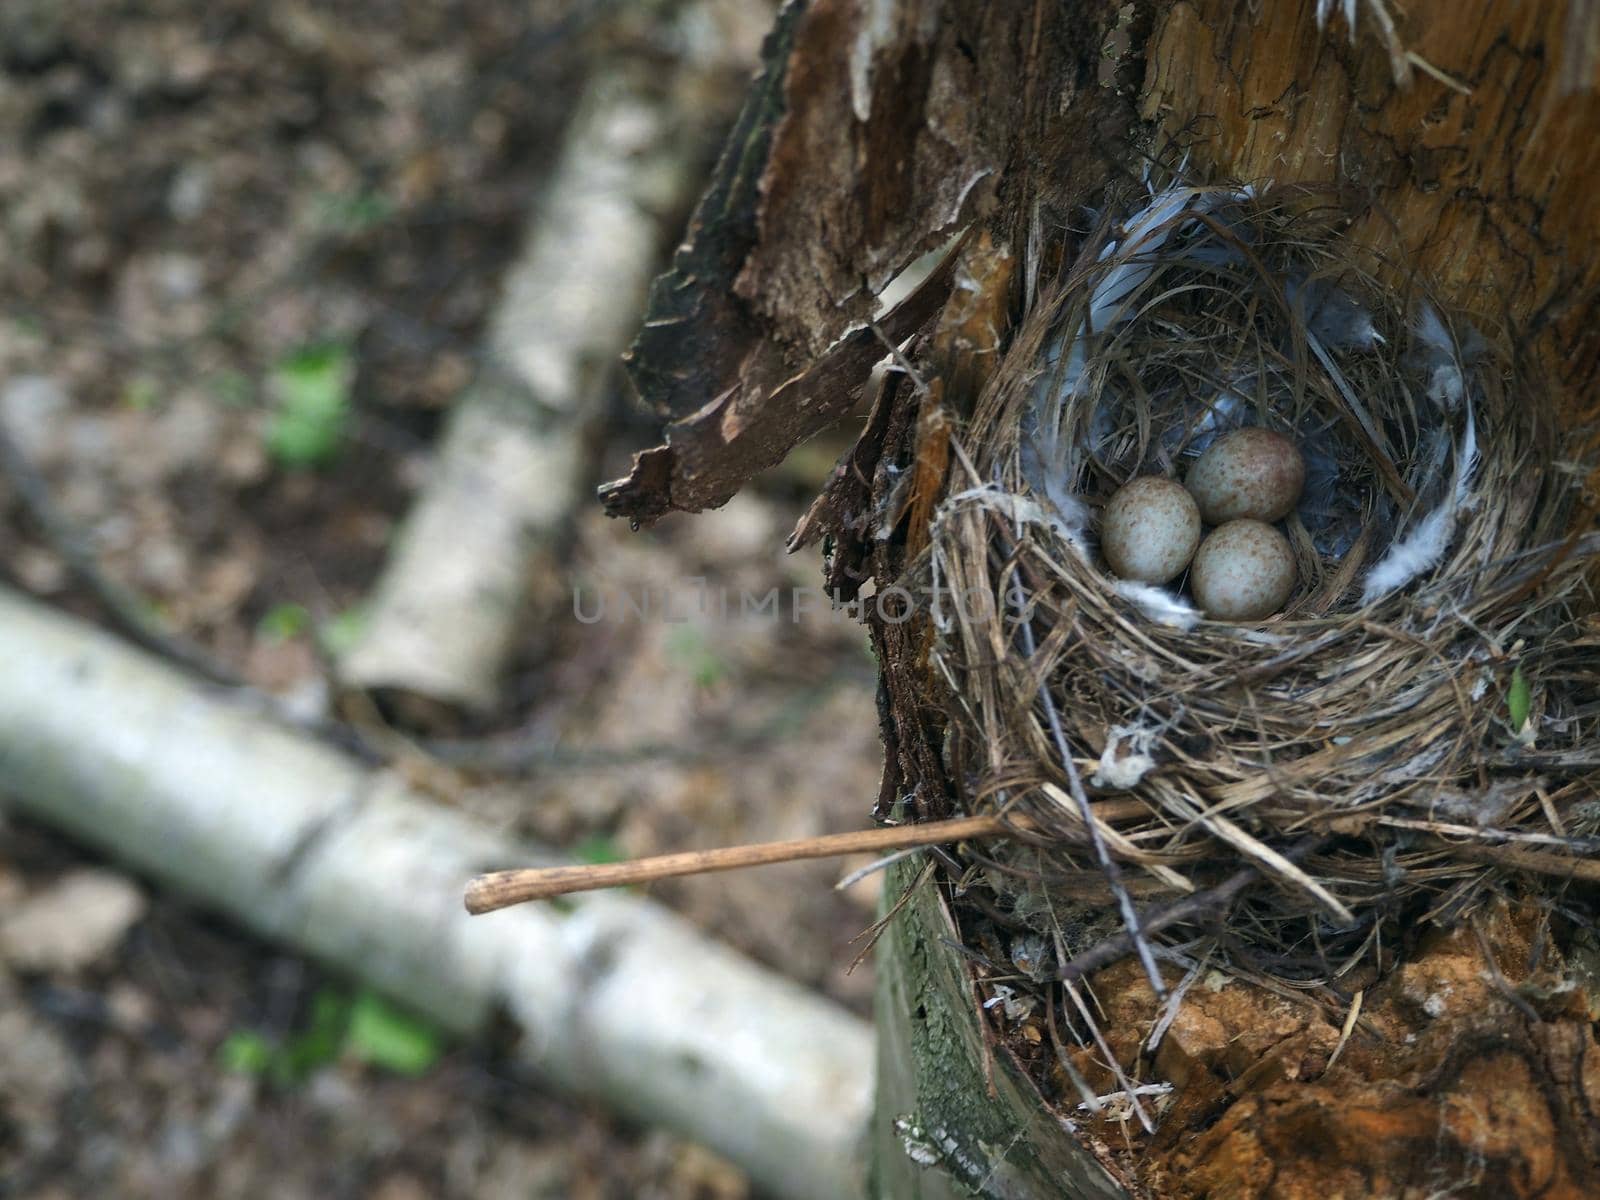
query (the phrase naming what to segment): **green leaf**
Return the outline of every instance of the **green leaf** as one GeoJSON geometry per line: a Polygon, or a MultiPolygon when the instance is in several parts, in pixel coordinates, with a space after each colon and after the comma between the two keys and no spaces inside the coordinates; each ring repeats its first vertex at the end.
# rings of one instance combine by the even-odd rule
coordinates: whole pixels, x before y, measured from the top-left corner
{"type": "Polygon", "coordinates": [[[571,853],[578,861],[590,864],[599,864],[620,862],[626,857],[613,838],[604,834],[593,834],[580,839],[572,846],[571,853]]]}
{"type": "Polygon", "coordinates": [[[355,606],[338,614],[322,624],[318,632],[319,640],[324,651],[331,656],[337,657],[347,651],[360,639],[366,628],[367,613],[364,607],[355,606]]]}
{"type": "Polygon", "coordinates": [[[298,1084],[320,1068],[337,1060],[341,1049],[352,1008],[350,1000],[336,989],[324,987],[313,997],[311,1014],[306,1028],[291,1040],[274,1063],[273,1080],[285,1086],[298,1084]]]}
{"type": "Polygon", "coordinates": [[[305,349],[282,360],[273,371],[272,384],[278,405],[266,434],[267,448],[281,464],[291,467],[308,467],[323,464],[335,456],[349,417],[349,390],[354,371],[351,357],[346,347],[334,344],[305,349]]]}
{"type": "Polygon", "coordinates": [[[276,605],[263,615],[257,626],[257,635],[267,640],[277,642],[287,641],[302,634],[308,628],[310,621],[309,613],[304,606],[292,603],[276,605]]]}
{"type": "Polygon", "coordinates": [[[418,1076],[431,1069],[441,1053],[441,1034],[431,1025],[399,1010],[373,991],[363,991],[357,998],[351,1011],[344,1048],[357,1059],[396,1073],[411,1076],[418,1076]]]}
{"type": "Polygon", "coordinates": [[[127,382],[123,390],[122,401],[128,407],[136,411],[148,411],[155,408],[160,398],[160,391],[155,382],[147,377],[136,377],[127,382]]]}
{"type": "Polygon", "coordinates": [[[703,689],[712,688],[728,675],[728,667],[704,631],[692,625],[683,625],[669,633],[665,646],[667,654],[679,667],[689,672],[697,686],[703,689]]]}
{"type": "Polygon", "coordinates": [[[1512,732],[1522,731],[1530,718],[1532,701],[1530,686],[1519,665],[1513,669],[1510,687],[1506,699],[1512,732]]]}
{"type": "Polygon", "coordinates": [[[267,1039],[257,1032],[245,1030],[232,1032],[219,1048],[218,1059],[223,1070],[234,1073],[258,1076],[264,1074],[270,1067],[276,1053],[275,1049],[267,1039]]]}
{"type": "Polygon", "coordinates": [[[384,193],[373,191],[361,191],[349,193],[323,193],[317,197],[316,202],[319,217],[326,226],[335,231],[353,234],[366,232],[388,220],[395,212],[395,205],[384,193]]]}

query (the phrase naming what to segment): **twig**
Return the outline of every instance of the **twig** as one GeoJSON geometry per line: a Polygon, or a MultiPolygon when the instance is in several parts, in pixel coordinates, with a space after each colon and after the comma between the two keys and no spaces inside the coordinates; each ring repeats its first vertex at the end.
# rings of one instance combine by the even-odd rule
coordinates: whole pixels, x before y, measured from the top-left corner
{"type": "MultiPolygon", "coordinates": [[[[1147,1133],[1155,1133],[1155,1123],[1138,1099],[1133,1081],[1126,1073],[1117,1055],[1113,1052],[1102,1031],[1076,987],[1071,981],[1063,981],[1063,991],[1072,1001],[1101,1054],[1103,1064],[1109,1068],[1134,1113],[1147,1133]]],[[[1058,957],[1063,952],[1064,946],[1058,932],[1055,936],[1058,957]]],[[[1163,997],[1166,993],[1164,987],[1158,990],[1163,997]]],[[[1095,1097],[1095,1104],[1103,1103],[1100,1098],[1095,1097]]],[[[1092,1105],[1088,1111],[1098,1111],[1092,1105]]]]}
{"type": "MultiPolygon", "coordinates": [[[[1374,818],[1374,824],[1424,832],[1457,845],[1454,839],[1468,839],[1492,844],[1519,843],[1553,846],[1567,849],[1577,854],[1592,854],[1600,850],[1600,839],[1568,837],[1529,831],[1473,826],[1454,823],[1386,816],[1374,818]]],[[[1586,860],[1557,858],[1565,866],[1560,873],[1567,873],[1566,867],[1586,860]]]]}
{"type": "Polygon", "coordinates": [[[1489,864],[1560,878],[1581,880],[1590,883],[1600,883],[1600,860],[1572,857],[1556,853],[1510,846],[1486,846],[1452,845],[1452,853],[1489,864]]]}
{"type": "Polygon", "coordinates": [[[1418,53],[1408,50],[1405,54],[1405,60],[1447,87],[1464,96],[1471,96],[1473,89],[1469,86],[1435,65],[1418,53]]]}
{"type": "Polygon", "coordinates": [[[469,913],[482,914],[527,901],[552,898],[574,892],[652,882],[661,879],[869,851],[880,851],[992,836],[1006,832],[1008,826],[997,816],[964,818],[801,839],[676,853],[611,864],[584,864],[499,871],[477,876],[466,885],[465,904],[469,913]]]}
{"type": "MultiPolygon", "coordinates": [[[[647,883],[662,879],[807,859],[935,845],[1007,834],[1028,826],[1013,819],[992,815],[960,818],[801,839],[675,853],[613,864],[587,864],[507,870],[478,875],[465,886],[466,910],[478,915],[532,900],[547,899],[579,891],[647,883]]],[[[1099,820],[1128,815],[1137,801],[1115,800],[1094,806],[1099,820]]]]}
{"type": "MultiPolygon", "coordinates": [[[[1199,961],[1192,961],[1180,982],[1170,993],[1159,1017],[1144,1040],[1142,1053],[1148,1056],[1154,1055],[1166,1033],[1174,1022],[1189,990],[1198,979],[1208,963],[1215,948],[1213,944],[1199,961]]],[[[1169,952],[1170,957],[1176,960],[1178,956],[1169,952]]]]}
{"type": "Polygon", "coordinates": [[[935,864],[930,861],[925,863],[916,880],[903,889],[897,900],[866,930],[852,938],[852,942],[864,940],[864,944],[846,969],[846,975],[851,974],[866,959],[893,921],[911,900],[916,890],[930,879],[935,869],[935,864]]]}
{"type": "Polygon", "coordinates": [[[1057,1060],[1082,1099],[1081,1106],[1091,1112],[1098,1112],[1102,1106],[1100,1099],[1069,1055],[1057,1028],[1057,1016],[1055,1008],[1055,989],[1046,989],[1046,1025],[1057,1060]]]}
{"type": "Polygon", "coordinates": [[[866,865],[847,874],[834,885],[834,891],[845,891],[873,874],[886,869],[893,864],[921,851],[922,847],[911,847],[898,850],[874,860],[866,865]]]}

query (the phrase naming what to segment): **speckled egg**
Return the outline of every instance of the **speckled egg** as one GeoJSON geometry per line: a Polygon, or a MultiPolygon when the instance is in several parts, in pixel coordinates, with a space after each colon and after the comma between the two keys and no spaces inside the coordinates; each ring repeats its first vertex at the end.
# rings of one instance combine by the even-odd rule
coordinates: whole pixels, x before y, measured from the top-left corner
{"type": "Polygon", "coordinates": [[[1302,455],[1290,439],[1275,431],[1258,427],[1246,427],[1221,436],[1203,452],[1188,473],[1186,484],[1207,524],[1217,525],[1243,518],[1269,522],[1285,517],[1298,503],[1305,481],[1305,465],[1302,455]]]}
{"type": "Polygon", "coordinates": [[[1251,518],[1226,522],[1206,537],[1195,554],[1189,580],[1197,604],[1207,616],[1217,620],[1248,620],[1262,618],[1281,609],[1291,593],[1297,580],[1297,569],[1289,542],[1275,527],[1251,518]]]}
{"type": "Polygon", "coordinates": [[[1166,583],[1181,573],[1189,563],[1200,537],[1201,517],[1194,500],[1183,486],[1172,480],[1151,475],[1134,478],[1113,493],[1104,510],[1101,528],[1102,549],[1113,572],[1124,579],[1156,584],[1166,583]]]}

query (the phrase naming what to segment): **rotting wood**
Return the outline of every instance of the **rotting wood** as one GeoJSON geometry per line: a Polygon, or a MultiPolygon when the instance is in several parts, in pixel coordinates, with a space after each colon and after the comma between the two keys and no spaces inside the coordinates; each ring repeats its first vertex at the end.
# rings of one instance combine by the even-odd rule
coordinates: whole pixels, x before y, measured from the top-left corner
{"type": "Polygon", "coordinates": [[[873,1127],[871,1194],[876,1200],[948,1200],[967,1195],[1006,1197],[1010,1200],[1124,1200],[1127,1194],[1119,1180],[1084,1146],[1067,1136],[1029,1081],[1007,1070],[986,1077],[981,1065],[985,1032],[978,1021],[964,961],[943,945],[955,932],[936,884],[917,880],[917,865],[895,864],[885,894],[892,899],[910,890],[910,898],[889,924],[879,944],[880,977],[877,998],[879,1100],[873,1127]]]}
{"type": "MultiPolygon", "coordinates": [[[[639,521],[723,504],[750,476],[844,415],[882,351],[872,346],[828,404],[797,407],[776,398],[785,381],[804,379],[825,350],[870,316],[874,298],[894,274],[961,225],[1017,213],[1047,155],[1076,167],[1075,195],[1085,197],[1112,170],[1107,154],[1133,119],[1117,64],[1101,52],[1116,46],[1127,22],[1109,0],[1065,4],[993,4],[980,0],[897,0],[869,11],[848,0],[789,3],[765,48],[765,63],[672,269],[653,288],[644,326],[629,355],[629,371],[642,398],[668,422],[666,445],[641,455],[629,477],[605,489],[607,511],[639,521]]],[[[894,340],[917,331],[910,321],[889,333],[894,340]]]]}

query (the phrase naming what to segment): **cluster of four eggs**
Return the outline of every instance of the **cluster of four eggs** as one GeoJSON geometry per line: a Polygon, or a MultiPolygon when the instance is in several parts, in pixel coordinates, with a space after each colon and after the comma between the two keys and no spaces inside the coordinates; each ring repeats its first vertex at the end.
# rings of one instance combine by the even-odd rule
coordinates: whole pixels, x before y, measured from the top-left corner
{"type": "Polygon", "coordinates": [[[1212,619],[1251,621],[1280,610],[1294,588],[1297,572],[1293,553],[1285,536],[1273,526],[1297,505],[1306,478],[1303,458],[1289,438],[1268,429],[1249,426],[1219,437],[1196,461],[1183,485],[1159,476],[1139,476],[1118,489],[1105,506],[1101,530],[1102,547],[1110,568],[1121,578],[1154,584],[1166,584],[1189,568],[1189,584],[1197,605],[1212,619]],[[1202,522],[1216,527],[1201,541],[1202,522]]]}

